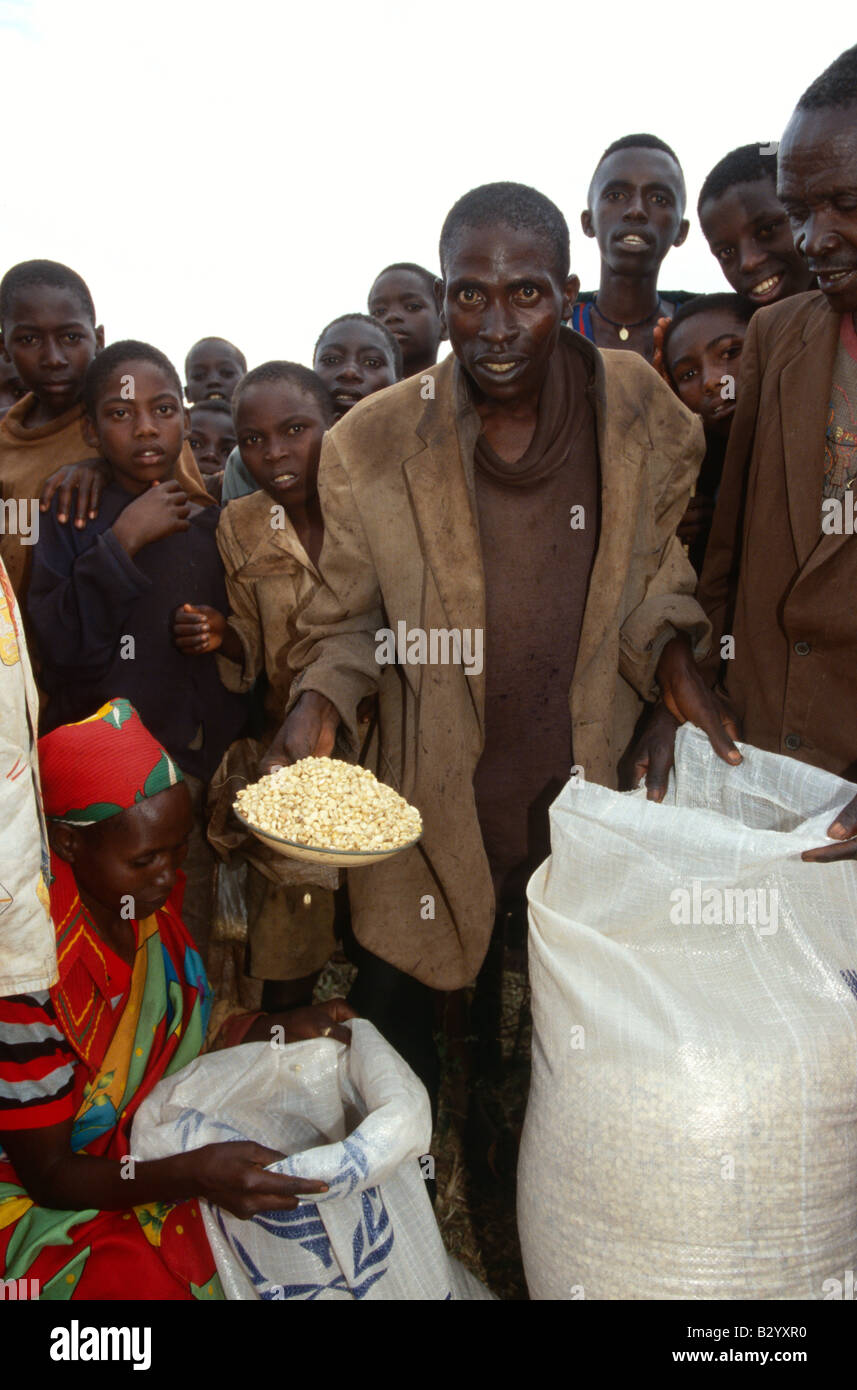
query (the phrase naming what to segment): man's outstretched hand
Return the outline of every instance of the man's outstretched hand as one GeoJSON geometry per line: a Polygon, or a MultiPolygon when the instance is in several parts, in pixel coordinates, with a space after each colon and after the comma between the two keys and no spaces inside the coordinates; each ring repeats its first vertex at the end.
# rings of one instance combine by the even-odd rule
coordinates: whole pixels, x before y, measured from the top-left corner
{"type": "Polygon", "coordinates": [[[260,775],[265,775],[283,766],[287,766],[306,757],[327,757],[331,755],[341,719],[337,709],[326,697],[315,691],[306,691],[300,696],[260,761],[260,775]]]}
{"type": "Polygon", "coordinates": [[[807,862],[827,863],[857,858],[857,794],[839,814],[826,833],[839,843],[816,848],[803,852],[801,858],[807,862]]]}

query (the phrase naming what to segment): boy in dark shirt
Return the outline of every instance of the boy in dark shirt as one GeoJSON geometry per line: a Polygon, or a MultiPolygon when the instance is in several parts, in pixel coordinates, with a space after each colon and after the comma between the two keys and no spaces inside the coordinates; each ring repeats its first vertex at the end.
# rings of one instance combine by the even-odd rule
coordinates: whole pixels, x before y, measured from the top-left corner
{"type": "Polygon", "coordinates": [[[376,278],[369,292],[368,303],[369,314],[387,327],[399,343],[403,359],[403,379],[423,372],[436,363],[439,345],[445,336],[435,299],[435,288],[438,278],[422,266],[412,263],[395,263],[382,270],[376,278]]]}
{"type": "Polygon", "coordinates": [[[671,317],[680,303],[690,297],[686,292],[666,291],[661,295],[657,287],[661,266],[670,249],[683,245],[690,225],[685,217],[686,191],[682,168],[673,150],[658,137],[636,133],[613,142],[600,158],[589,187],[587,207],[580,216],[584,234],[597,240],[602,259],[598,292],[581,294],[572,312],[571,327],[603,348],[633,350],[652,362],[655,349],[654,329],[660,319],[671,317]]]}
{"type": "Polygon", "coordinates": [[[758,307],[774,303],[814,287],[814,282],[805,260],[796,250],[789,220],[776,192],[777,153],[763,154],[758,143],[734,149],[716,164],[703,183],[698,202],[698,213],[702,229],[710,248],[732,289],[758,307]]]}
{"type": "Polygon", "coordinates": [[[192,659],[179,652],[171,638],[172,616],[184,601],[221,607],[226,603],[225,584],[215,538],[219,509],[193,504],[174,475],[188,429],[179,378],[168,359],[156,349],[138,342],[120,342],[103,351],[91,364],[84,383],[85,438],[110,464],[114,480],[105,487],[97,517],[80,530],[58,523],[55,503],[44,519],[34,558],[28,611],[43,654],[42,684],[49,698],[44,718],[45,731],[87,717],[112,697],[127,697],[187,776],[198,813],[196,838],[189,859],[185,918],[203,952],[207,941],[209,909],[207,894],[212,862],[201,822],[202,791],[227,747],[244,730],[245,701],[222,687],[213,655],[192,659]]]}

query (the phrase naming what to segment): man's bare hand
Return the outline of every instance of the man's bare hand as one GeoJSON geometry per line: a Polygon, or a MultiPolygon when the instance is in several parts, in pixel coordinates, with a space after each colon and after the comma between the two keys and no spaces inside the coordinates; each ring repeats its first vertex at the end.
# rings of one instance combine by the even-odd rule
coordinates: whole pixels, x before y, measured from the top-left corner
{"type": "Polygon", "coordinates": [[[816,848],[803,852],[801,859],[808,862],[828,863],[857,858],[857,794],[839,814],[826,833],[840,843],[816,848]]]}
{"type": "Polygon", "coordinates": [[[306,757],[327,757],[332,753],[341,719],[337,709],[326,697],[315,691],[306,691],[298,699],[260,762],[260,775],[269,773],[282,766],[287,766],[306,757]]]}
{"type": "Polygon", "coordinates": [[[667,709],[679,723],[690,722],[704,731],[716,753],[726,762],[735,765],[743,760],[733,741],[740,737],[736,714],[725,701],[706,685],[693,658],[688,637],[681,635],[668,642],[659,661],[656,678],[661,690],[661,698],[667,709]]]}
{"type": "Polygon", "coordinates": [[[679,723],[660,700],[654,705],[637,741],[620,766],[620,779],[623,790],[635,790],[644,776],[647,793],[647,799],[658,802],[662,801],[667,789],[669,774],[674,762],[674,745],[679,723]]]}

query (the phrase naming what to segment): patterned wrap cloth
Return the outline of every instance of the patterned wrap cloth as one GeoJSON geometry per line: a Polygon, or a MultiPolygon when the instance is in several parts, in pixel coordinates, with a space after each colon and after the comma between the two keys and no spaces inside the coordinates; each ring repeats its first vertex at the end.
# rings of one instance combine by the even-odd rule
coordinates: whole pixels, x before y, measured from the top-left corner
{"type": "MultiPolygon", "coordinates": [[[[137,1107],[162,1077],[173,1075],[201,1052],[212,999],[201,960],[181,920],[182,874],[163,909],[134,923],[137,947],[132,967],[118,958],[94,928],[69,865],[53,853],[50,898],[56,932],[59,982],[49,991],[0,1000],[0,1135],[72,1121],[71,1150],[121,1161],[130,1157],[129,1132],[137,1107]]],[[[32,1202],[0,1146],[0,1277],[38,1281],[42,1299],[202,1299],[223,1297],[196,1201],[142,1204],[124,1211],[55,1211],[32,1202]]],[[[174,785],[182,776],[126,700],[112,700],[88,720],[56,729],[39,743],[45,811],[50,819],[87,827],[174,785]]]]}

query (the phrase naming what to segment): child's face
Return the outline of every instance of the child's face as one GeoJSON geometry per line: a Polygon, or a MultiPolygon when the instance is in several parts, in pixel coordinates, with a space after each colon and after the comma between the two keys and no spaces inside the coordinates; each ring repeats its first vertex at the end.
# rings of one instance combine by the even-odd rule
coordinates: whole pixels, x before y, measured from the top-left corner
{"type": "Polygon", "coordinates": [[[282,506],[305,506],[316,496],[318,465],[322,441],[327,425],[318,402],[290,381],[253,383],[241,392],[236,411],[236,432],[242,460],[260,488],[282,506]]]}
{"type": "Polygon", "coordinates": [[[72,291],[53,286],[35,285],[15,293],[3,330],[3,346],[25,388],[35,393],[48,415],[55,419],[80,401],[85,373],[97,350],[103,347],[103,329],[94,327],[79,299],[72,291]]]}
{"type": "Polygon", "coordinates": [[[147,361],[130,360],[120,363],[104,383],[96,404],[95,421],[86,420],[84,431],[88,442],[97,448],[111,466],[117,483],[131,493],[139,496],[155,481],[161,482],[171,477],[189,429],[189,419],[174,383],[161,368],[147,361]]]}
{"type": "Polygon", "coordinates": [[[773,179],[761,179],[733,185],[717,198],[706,200],[700,211],[700,223],[708,244],[732,289],[761,306],[775,302],[807,289],[810,277],[805,263],[795,248],[791,230],[784,208],[777,198],[773,179]]]}
{"type": "Polygon", "coordinates": [[[12,406],[27,393],[25,388],[18,375],[13,363],[0,358],[0,409],[5,410],[12,406]]]}
{"type": "Polygon", "coordinates": [[[314,361],[314,369],[332,393],[338,419],[362,399],[394,383],[397,378],[390,348],[381,332],[374,330],[371,325],[356,320],[336,324],[319,342],[314,361]]]}
{"type": "Polygon", "coordinates": [[[596,238],[602,258],[614,273],[639,278],[656,273],[671,247],[680,246],[685,240],[689,225],[682,215],[682,186],[677,164],[664,152],[656,149],[630,148],[616,151],[600,164],[593,181],[590,207],[581,214],[581,224],[586,235],[596,238]]]}
{"type": "Polygon", "coordinates": [[[236,385],[244,373],[241,363],[228,344],[212,340],[204,340],[192,348],[186,363],[187,382],[185,388],[185,395],[192,404],[208,399],[220,399],[230,402],[236,385]]]}
{"type": "Polygon", "coordinates": [[[857,312],[857,122],[853,105],[794,112],[780,143],[778,158],[778,194],[788,215],[795,246],[806,262],[809,272],[817,276],[818,284],[833,312],[840,314],[857,312]]]}
{"type": "Polygon", "coordinates": [[[370,292],[368,303],[369,313],[387,327],[399,342],[403,355],[404,373],[408,376],[410,363],[422,364],[435,359],[441,336],[440,320],[433,295],[428,292],[421,277],[412,271],[395,270],[385,272],[377,278],[370,292]]]}
{"type": "Polygon", "coordinates": [[[738,366],[748,325],[728,309],[701,312],[680,323],[670,335],[667,345],[667,368],[680,398],[689,409],[701,416],[706,433],[727,435],[735,408],[734,389],[738,366]],[[730,377],[732,382],[723,382],[724,377],[730,377]]]}
{"type": "Polygon", "coordinates": [[[69,833],[69,827],[52,827],[51,840],[62,857],[70,861],[81,895],[118,915],[132,898],[134,918],[144,918],[163,907],[174,887],[179,869],[186,857],[193,819],[187,785],[182,782],[140,802],[97,826],[69,833]]]}
{"type": "Polygon", "coordinates": [[[237,441],[235,428],[230,417],[221,411],[208,410],[204,403],[191,407],[189,441],[201,473],[206,476],[217,475],[224,471],[228,458],[237,441]]]}

